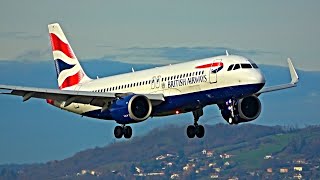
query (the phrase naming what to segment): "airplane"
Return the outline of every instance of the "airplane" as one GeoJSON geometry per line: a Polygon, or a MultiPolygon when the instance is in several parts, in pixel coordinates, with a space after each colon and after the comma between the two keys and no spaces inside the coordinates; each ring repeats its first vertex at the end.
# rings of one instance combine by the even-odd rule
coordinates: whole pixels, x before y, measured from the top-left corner
{"type": "Polygon", "coordinates": [[[104,120],[112,120],[119,124],[114,129],[114,138],[132,138],[132,128],[127,124],[140,123],[152,117],[166,116],[192,112],[195,122],[187,127],[186,133],[189,138],[202,138],[205,134],[205,128],[197,122],[203,114],[203,110],[205,106],[216,104],[219,108],[222,116],[229,124],[237,124],[255,120],[261,114],[261,103],[258,96],[264,93],[296,87],[299,77],[290,59],[287,59],[292,82],[269,87],[264,87],[266,81],[258,66],[252,60],[242,56],[232,55],[227,52],[223,55],[197,60],[143,70],[126,73],[102,78],[92,79],[88,77],[79,62],[59,24],[55,23],[48,25],[59,90],[53,89],[4,85],[0,85],[1,94],[21,96],[24,102],[32,98],[45,99],[49,104],[64,110],[89,117],[104,120]]]}

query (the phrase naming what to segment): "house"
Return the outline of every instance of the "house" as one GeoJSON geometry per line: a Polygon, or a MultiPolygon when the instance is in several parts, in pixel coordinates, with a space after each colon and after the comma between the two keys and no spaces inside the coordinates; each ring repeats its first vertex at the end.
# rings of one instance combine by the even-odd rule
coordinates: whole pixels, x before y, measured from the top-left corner
{"type": "Polygon", "coordinates": [[[142,173],[142,169],[141,169],[137,167],[135,167],[136,172],[138,173],[142,173]]]}
{"type": "Polygon", "coordinates": [[[172,166],[173,164],[174,163],[171,162],[167,163],[167,166],[172,166]]]}
{"type": "Polygon", "coordinates": [[[156,156],[156,160],[162,160],[166,158],[166,156],[161,155],[157,157],[156,156]]]}
{"type": "Polygon", "coordinates": [[[288,169],[286,168],[280,168],[280,173],[288,173],[288,169]]]}
{"type": "Polygon", "coordinates": [[[300,173],[303,169],[303,168],[299,166],[295,166],[294,169],[294,171],[300,171],[300,173]]]}
{"type": "Polygon", "coordinates": [[[299,173],[300,174],[296,174],[292,177],[295,179],[300,179],[298,180],[302,179],[302,175],[299,173]]]}
{"type": "Polygon", "coordinates": [[[207,154],[207,150],[205,149],[203,149],[202,152],[203,155],[206,155],[207,154]]]}
{"type": "Polygon", "coordinates": [[[299,164],[307,164],[306,160],[304,159],[296,159],[292,161],[294,162],[292,163],[299,164]]]}
{"type": "Polygon", "coordinates": [[[187,164],[187,165],[183,167],[183,171],[188,171],[189,169],[189,164],[187,164]]]}
{"type": "Polygon", "coordinates": [[[170,177],[170,179],[179,179],[179,174],[172,174],[170,177]]]}
{"type": "Polygon", "coordinates": [[[184,172],[185,171],[188,171],[191,167],[195,167],[195,164],[187,164],[187,165],[183,167],[184,172]]]}
{"type": "Polygon", "coordinates": [[[225,154],[221,154],[220,157],[222,159],[228,159],[233,155],[231,155],[224,153],[225,154]]]}
{"type": "Polygon", "coordinates": [[[208,157],[212,157],[213,155],[213,151],[207,151],[206,157],[207,156],[208,157]]]}
{"type": "Polygon", "coordinates": [[[217,164],[215,163],[211,163],[207,166],[212,167],[213,167],[217,164]]]}
{"type": "Polygon", "coordinates": [[[274,158],[271,156],[273,155],[266,155],[264,158],[266,160],[274,158]]]}
{"type": "Polygon", "coordinates": [[[268,173],[272,173],[273,172],[272,168],[268,168],[267,171],[268,173]]]}
{"type": "Polygon", "coordinates": [[[214,168],[212,169],[216,171],[214,172],[220,172],[222,170],[219,168],[214,168]]]}
{"type": "Polygon", "coordinates": [[[210,177],[212,179],[218,179],[219,178],[219,174],[211,174],[210,177]]]}
{"type": "Polygon", "coordinates": [[[224,163],[224,166],[229,166],[230,164],[228,161],[224,163]]]}

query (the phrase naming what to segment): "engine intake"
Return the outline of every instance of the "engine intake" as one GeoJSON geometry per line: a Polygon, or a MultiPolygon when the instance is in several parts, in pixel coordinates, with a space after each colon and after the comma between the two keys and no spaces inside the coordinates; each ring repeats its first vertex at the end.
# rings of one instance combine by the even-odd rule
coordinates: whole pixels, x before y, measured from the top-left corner
{"type": "Polygon", "coordinates": [[[130,94],[132,95],[125,96],[115,101],[111,106],[109,110],[112,117],[116,121],[121,124],[126,124],[138,122],[146,120],[151,114],[152,112],[152,106],[151,102],[146,96],[142,95],[130,94]]]}
{"type": "Polygon", "coordinates": [[[148,118],[151,114],[152,110],[152,106],[151,102],[146,96],[140,95],[134,95],[130,100],[128,104],[129,115],[133,120],[138,121],[142,121],[148,118]]]}
{"type": "Polygon", "coordinates": [[[251,121],[255,119],[260,115],[261,111],[261,103],[259,99],[255,96],[249,96],[239,100],[238,103],[237,108],[240,118],[247,121],[251,121]]]}

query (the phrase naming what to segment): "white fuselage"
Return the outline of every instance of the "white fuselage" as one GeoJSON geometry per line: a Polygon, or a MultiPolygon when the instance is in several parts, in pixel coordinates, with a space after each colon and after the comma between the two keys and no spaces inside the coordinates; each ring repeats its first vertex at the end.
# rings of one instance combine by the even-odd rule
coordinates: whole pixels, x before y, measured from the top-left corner
{"type": "MultiPolygon", "coordinates": [[[[134,93],[137,94],[162,94],[166,97],[174,97],[199,93],[200,92],[205,92],[217,89],[221,89],[229,87],[236,87],[255,84],[262,84],[261,89],[264,84],[265,80],[260,70],[257,68],[252,67],[253,62],[244,57],[231,55],[224,55],[198,60],[155,68],[107,77],[94,80],[65,89],[68,90],[103,92],[134,93]],[[229,66],[238,64],[240,68],[228,70],[229,66]],[[252,68],[241,68],[241,64],[250,64],[252,68]],[[219,68],[223,68],[220,71],[216,72],[213,71],[219,68]],[[212,66],[218,63],[218,66],[212,66]]],[[[96,106],[74,103],[70,106],[64,107],[62,102],[60,103],[56,102],[55,105],[63,109],[79,114],[83,114],[89,111],[97,110],[102,108],[96,106]]],[[[220,100],[216,98],[212,98],[212,101],[204,103],[205,105],[218,103],[216,102],[220,100]]],[[[163,115],[173,114],[175,112],[173,109],[166,113],[164,111],[163,115]]],[[[208,98],[215,95],[208,94],[208,98]]],[[[249,95],[256,92],[248,92],[249,95]]],[[[243,93],[244,96],[248,94],[243,93]]],[[[182,110],[181,112],[187,112],[182,110]]],[[[180,107],[175,107],[176,109],[180,107]]]]}

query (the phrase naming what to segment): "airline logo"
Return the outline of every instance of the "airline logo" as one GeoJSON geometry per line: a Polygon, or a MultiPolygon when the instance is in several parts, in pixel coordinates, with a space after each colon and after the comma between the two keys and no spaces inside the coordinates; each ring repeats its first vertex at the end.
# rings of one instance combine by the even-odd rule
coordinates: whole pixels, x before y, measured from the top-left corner
{"type": "Polygon", "coordinates": [[[84,74],[69,44],[65,42],[54,33],[50,33],[50,36],[53,54],[55,63],[58,81],[59,87],[61,89],[75,85],[79,83],[84,76],[84,74]]]}
{"type": "Polygon", "coordinates": [[[210,69],[211,71],[211,73],[216,73],[220,71],[220,69],[221,71],[223,67],[223,63],[221,62],[213,62],[215,63],[211,63],[197,66],[195,67],[198,69],[212,68],[210,69]]]}

